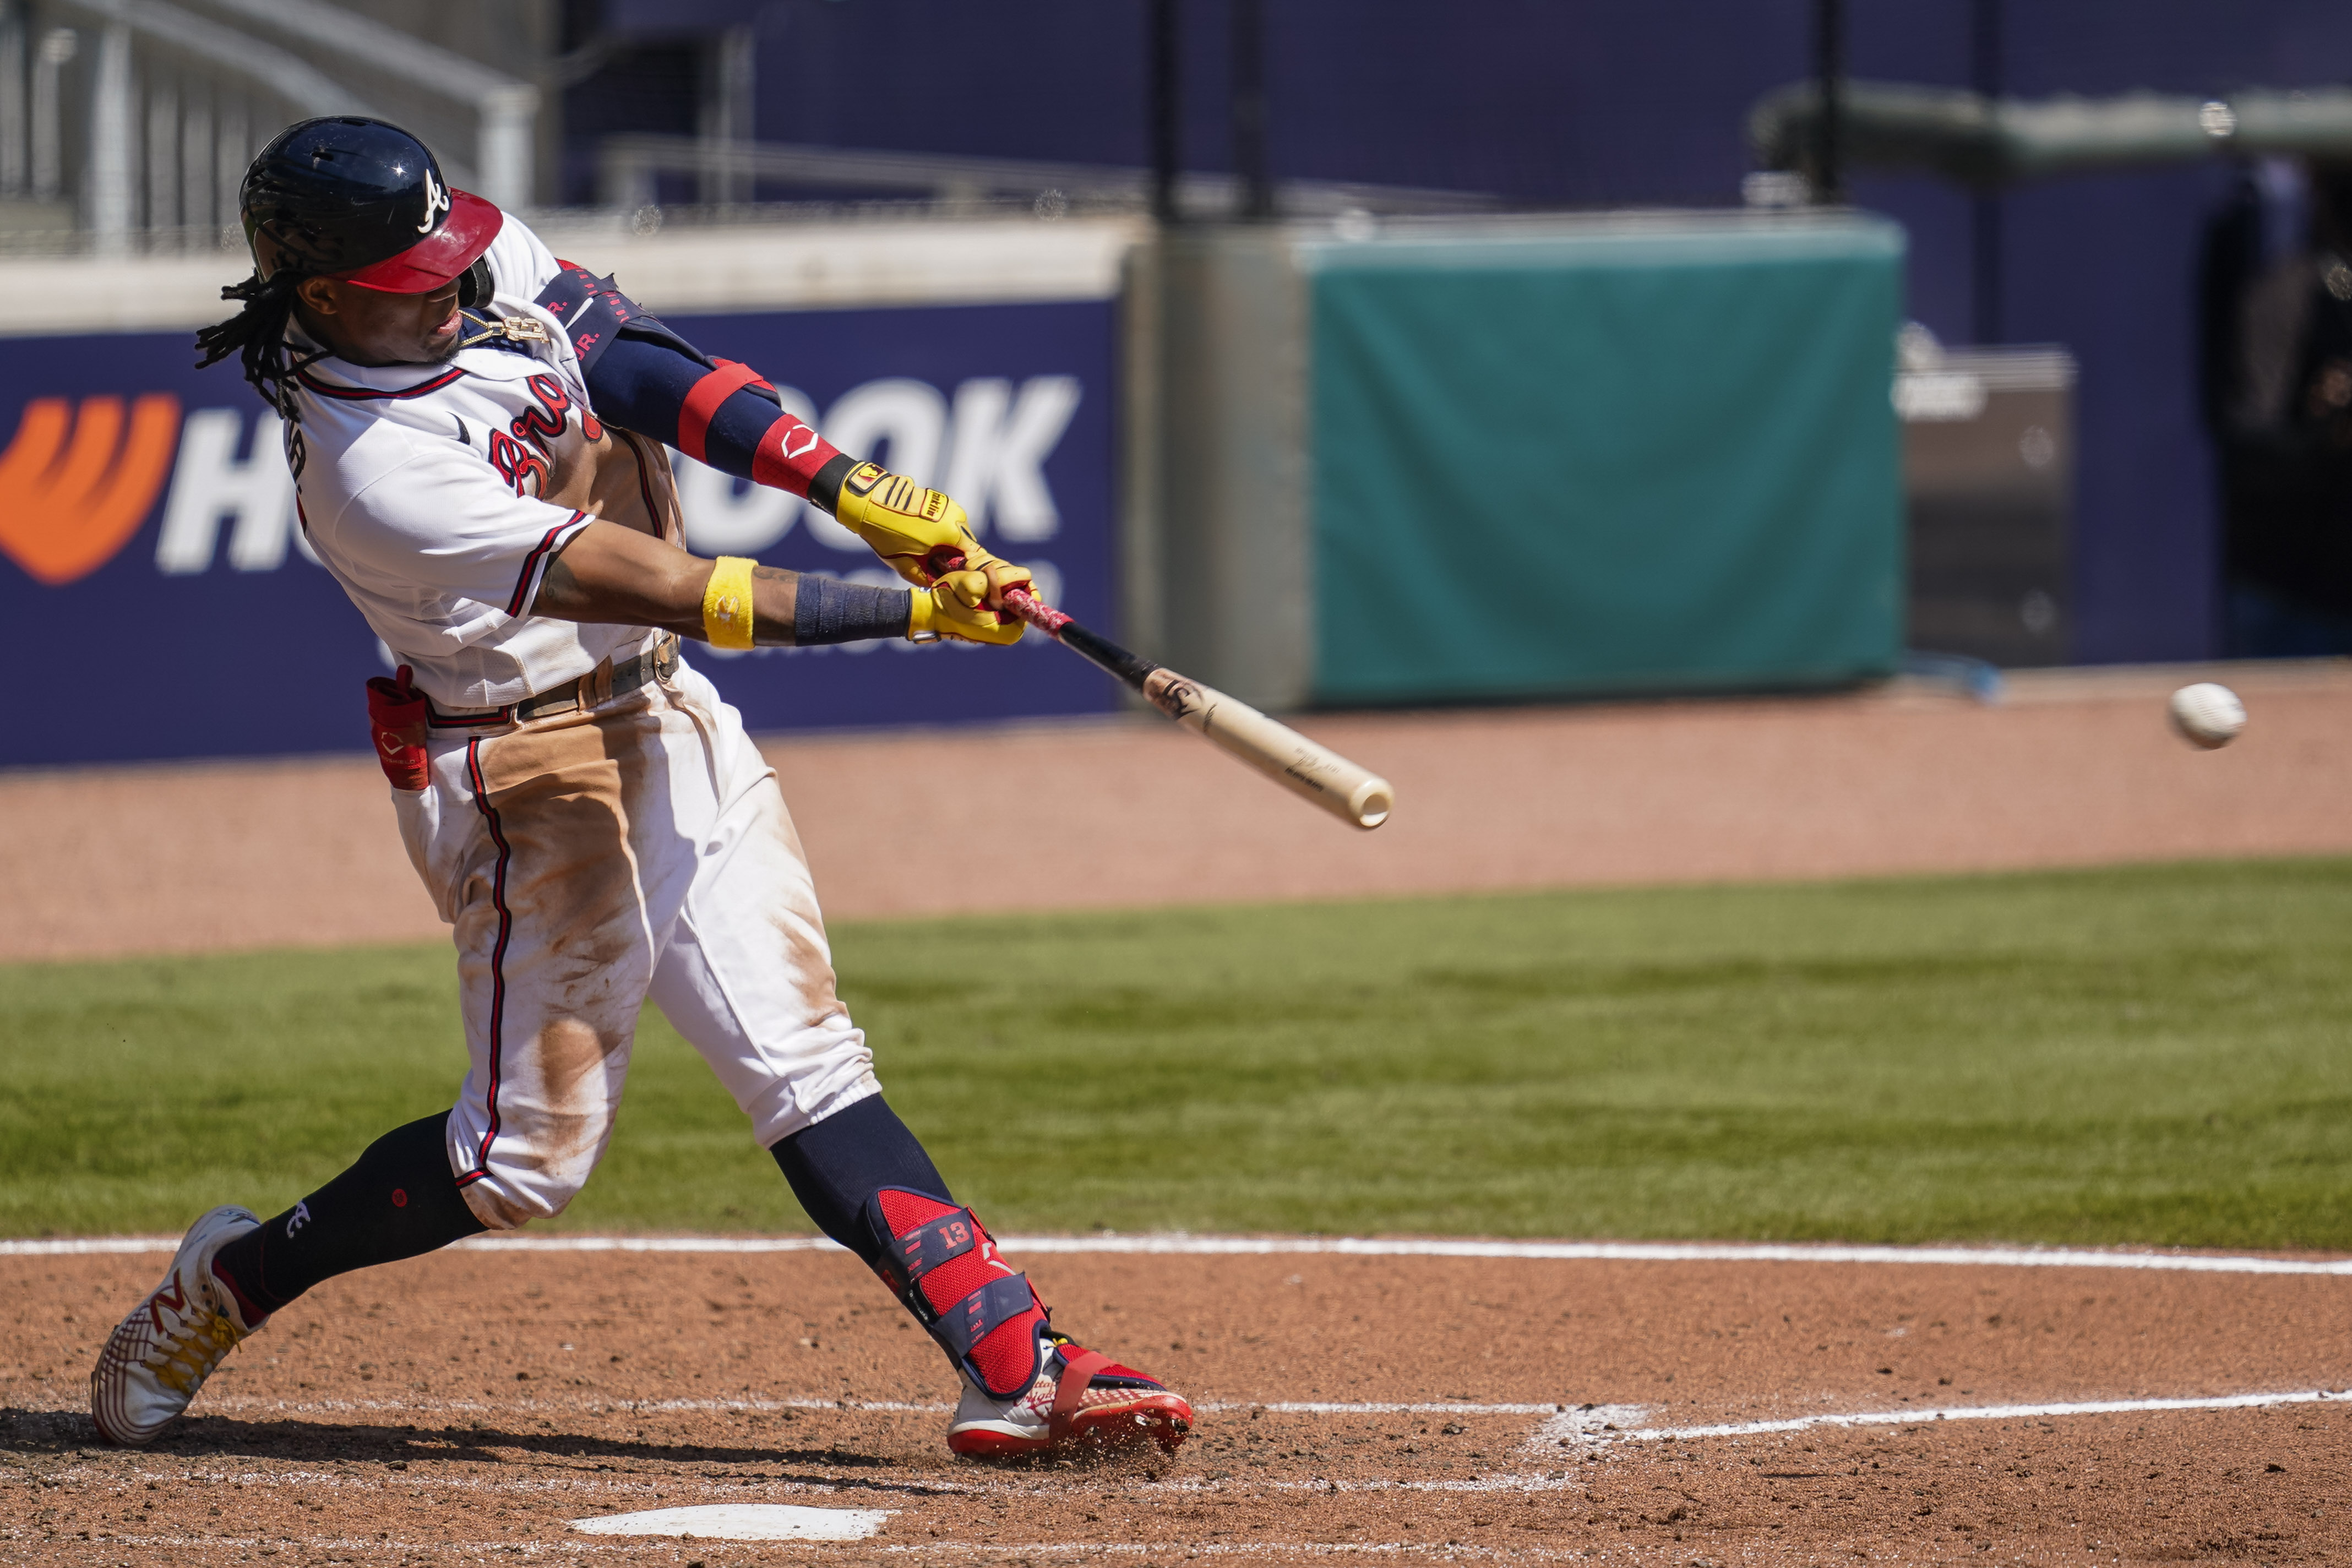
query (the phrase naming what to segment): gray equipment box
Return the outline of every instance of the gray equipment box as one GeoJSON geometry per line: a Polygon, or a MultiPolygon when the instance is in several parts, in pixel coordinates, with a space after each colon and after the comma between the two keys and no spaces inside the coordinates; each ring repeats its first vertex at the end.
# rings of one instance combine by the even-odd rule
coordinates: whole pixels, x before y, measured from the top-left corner
{"type": "Polygon", "coordinates": [[[2063,348],[2041,347],[1943,351],[1906,341],[1894,399],[1905,424],[1905,480],[1909,516],[1909,646],[1923,651],[1969,656],[2003,667],[2051,666],[2073,662],[2074,619],[2071,567],[2073,511],[2074,361],[2063,348]]]}

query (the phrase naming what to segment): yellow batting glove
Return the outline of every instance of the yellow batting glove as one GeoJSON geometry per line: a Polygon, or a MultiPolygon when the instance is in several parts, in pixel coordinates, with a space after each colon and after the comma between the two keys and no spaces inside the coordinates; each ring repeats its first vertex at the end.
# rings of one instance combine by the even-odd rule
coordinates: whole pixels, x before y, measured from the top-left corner
{"type": "MultiPolygon", "coordinates": [[[[901,577],[919,587],[930,587],[944,572],[961,569],[986,572],[996,566],[1024,580],[1026,576],[981,547],[971,531],[965,510],[940,491],[914,485],[912,481],[870,462],[859,465],[843,480],[835,514],[901,577]]],[[[1003,584],[991,584],[992,592],[1014,584],[1008,578],[1003,584]]]]}
{"type": "Polygon", "coordinates": [[[975,570],[947,573],[930,585],[913,591],[908,635],[910,641],[926,642],[947,638],[1008,647],[1018,642],[1025,630],[1025,623],[985,607],[991,584],[988,574],[975,570]]]}
{"type": "Polygon", "coordinates": [[[981,604],[1000,608],[1003,603],[1002,595],[1007,590],[1020,588],[1034,593],[1034,578],[1030,571],[982,552],[977,560],[968,562],[968,571],[962,574],[980,577],[981,604]]]}

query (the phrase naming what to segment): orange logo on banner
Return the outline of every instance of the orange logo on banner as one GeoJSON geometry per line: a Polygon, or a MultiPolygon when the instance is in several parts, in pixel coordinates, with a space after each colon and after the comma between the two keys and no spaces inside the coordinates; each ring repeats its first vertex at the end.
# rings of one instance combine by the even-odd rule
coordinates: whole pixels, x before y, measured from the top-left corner
{"type": "Polygon", "coordinates": [[[98,569],[117,553],[141,526],[165,477],[180,428],[180,402],[169,393],[140,395],[131,406],[126,440],[123,398],[110,395],[83,398],[77,420],[68,399],[43,397],[26,405],[15,437],[0,458],[0,550],[37,580],[52,586],[72,582],[98,569]]]}

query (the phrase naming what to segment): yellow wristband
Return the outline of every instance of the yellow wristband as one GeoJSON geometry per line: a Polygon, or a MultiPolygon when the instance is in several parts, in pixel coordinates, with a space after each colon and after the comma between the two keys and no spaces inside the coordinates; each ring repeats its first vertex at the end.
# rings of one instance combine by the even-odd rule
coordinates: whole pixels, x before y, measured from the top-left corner
{"type": "Polygon", "coordinates": [[[702,606],[703,623],[707,639],[713,647],[745,651],[753,647],[752,573],[755,563],[751,558],[719,557],[708,581],[702,606]]]}

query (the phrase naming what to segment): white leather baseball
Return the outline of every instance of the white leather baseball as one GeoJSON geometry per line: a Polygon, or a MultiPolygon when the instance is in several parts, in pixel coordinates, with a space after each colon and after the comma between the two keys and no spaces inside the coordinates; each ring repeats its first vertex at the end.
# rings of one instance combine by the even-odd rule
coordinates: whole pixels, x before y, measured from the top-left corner
{"type": "Polygon", "coordinates": [[[2174,726],[2188,740],[2202,749],[2215,749],[2227,744],[2243,730],[2247,718],[2243,704],[2231,689],[2217,683],[2200,682],[2179,689],[2170,697],[2169,710],[2174,726]]]}

